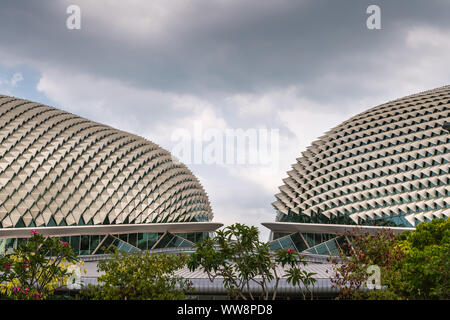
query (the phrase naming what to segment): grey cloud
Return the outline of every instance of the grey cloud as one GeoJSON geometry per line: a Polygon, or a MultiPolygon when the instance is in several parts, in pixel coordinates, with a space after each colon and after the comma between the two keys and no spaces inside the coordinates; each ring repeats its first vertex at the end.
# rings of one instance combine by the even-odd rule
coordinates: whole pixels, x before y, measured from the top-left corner
{"type": "Polygon", "coordinates": [[[286,1],[279,5],[270,5],[271,1],[243,1],[224,6],[214,1],[197,1],[163,31],[163,38],[155,41],[151,39],[128,37],[126,33],[113,33],[118,30],[113,27],[118,11],[109,12],[107,5],[102,12],[109,19],[97,19],[89,14],[91,4],[83,1],[82,10],[86,15],[80,31],[65,30],[65,7],[72,2],[37,1],[12,1],[2,4],[0,15],[1,50],[33,59],[48,66],[59,66],[67,69],[80,70],[106,77],[120,79],[134,86],[179,92],[186,92],[207,95],[249,92],[259,93],[269,89],[293,85],[304,85],[306,94],[318,99],[325,94],[316,92],[322,76],[335,72],[358,73],[366,75],[375,67],[370,58],[397,45],[400,38],[411,26],[425,24],[447,29],[449,25],[447,12],[450,8],[448,1],[376,1],[382,8],[383,30],[372,32],[365,29],[365,10],[372,1],[286,1]]]}
{"type": "MultiPolygon", "coordinates": [[[[235,128],[250,128],[259,125],[278,128],[283,137],[309,145],[310,132],[293,133],[296,125],[300,126],[309,119],[292,119],[292,123],[283,122],[279,112],[306,109],[312,111],[344,117],[362,111],[367,108],[430,86],[444,85],[441,81],[450,81],[450,63],[445,52],[434,52],[426,47],[413,50],[405,45],[406,37],[415,27],[428,27],[446,34],[450,31],[450,2],[445,0],[378,1],[360,0],[323,1],[313,0],[268,0],[190,1],[186,7],[176,9],[179,13],[165,22],[156,35],[148,33],[145,17],[152,9],[150,1],[131,1],[126,3],[142,4],[142,11],[128,7],[118,8],[126,2],[77,1],[82,10],[82,30],[66,30],[66,7],[76,1],[23,0],[19,1],[2,1],[0,9],[0,56],[35,69],[48,81],[45,93],[49,94],[54,85],[56,92],[49,97],[74,113],[146,136],[156,142],[167,138],[171,132],[157,130],[190,124],[183,119],[196,117],[201,109],[213,109],[215,116],[235,128]],[[244,94],[255,100],[256,109],[259,99],[268,96],[270,107],[267,111],[243,116],[239,111],[247,106],[226,99],[244,94]],[[366,9],[372,3],[381,7],[383,29],[372,31],[366,28],[366,9]],[[126,27],[126,21],[132,22],[136,11],[144,24],[136,23],[135,29],[126,27]],[[182,100],[188,95],[196,98],[185,106],[176,104],[176,96],[182,100]],[[91,107],[99,101],[105,102],[97,109],[91,107]],[[424,61],[437,64],[423,66],[424,61]],[[285,92],[292,87],[290,95],[285,92]]],[[[256,183],[234,177],[225,169],[194,165],[193,170],[205,177],[207,184],[217,179],[223,186],[215,184],[207,190],[222,216],[237,214],[226,210],[239,209],[240,214],[270,211],[273,196],[256,183]]],[[[315,120],[314,126],[322,130],[323,122],[315,120]]],[[[296,159],[281,159],[292,164],[296,159]]],[[[164,5],[169,6],[176,2],[165,1],[164,5]]],[[[279,177],[285,177],[286,167],[279,177]]],[[[283,157],[287,150],[281,150],[283,157]]]]}

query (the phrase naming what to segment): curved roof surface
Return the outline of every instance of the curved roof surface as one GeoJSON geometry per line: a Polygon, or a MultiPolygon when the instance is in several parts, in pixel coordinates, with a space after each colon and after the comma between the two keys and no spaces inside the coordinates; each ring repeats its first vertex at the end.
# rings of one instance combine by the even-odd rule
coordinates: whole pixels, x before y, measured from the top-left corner
{"type": "Polygon", "coordinates": [[[118,130],[45,105],[11,97],[0,95],[0,228],[19,227],[150,223],[171,222],[211,221],[213,215],[207,195],[197,179],[185,165],[172,161],[171,154],[157,145],[141,137],[118,130]]]}
{"type": "Polygon", "coordinates": [[[321,223],[386,225],[412,227],[421,221],[450,216],[449,164],[450,134],[442,127],[444,123],[449,121],[450,93],[450,85],[392,101],[370,109],[353,117],[327,132],[310,146],[302,155],[293,166],[276,196],[277,200],[273,204],[278,213],[277,220],[283,221],[321,223]]]}

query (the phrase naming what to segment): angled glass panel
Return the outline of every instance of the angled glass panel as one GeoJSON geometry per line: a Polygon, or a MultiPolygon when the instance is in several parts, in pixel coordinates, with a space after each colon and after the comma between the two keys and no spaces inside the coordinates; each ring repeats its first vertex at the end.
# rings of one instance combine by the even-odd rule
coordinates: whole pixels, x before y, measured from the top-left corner
{"type": "Polygon", "coordinates": [[[308,247],[306,243],[303,240],[299,233],[297,233],[290,235],[290,236],[294,244],[298,251],[300,251],[300,252],[307,249],[308,247]]]}
{"type": "Polygon", "coordinates": [[[290,236],[287,236],[279,239],[278,240],[283,248],[284,250],[289,249],[297,250],[297,249],[294,244],[290,236]]]}
{"type": "Polygon", "coordinates": [[[277,251],[282,249],[282,247],[279,241],[278,240],[274,240],[270,242],[269,245],[270,250],[277,251]]]}
{"type": "Polygon", "coordinates": [[[158,243],[155,248],[165,248],[171,241],[175,236],[173,234],[167,233],[158,243]]]}

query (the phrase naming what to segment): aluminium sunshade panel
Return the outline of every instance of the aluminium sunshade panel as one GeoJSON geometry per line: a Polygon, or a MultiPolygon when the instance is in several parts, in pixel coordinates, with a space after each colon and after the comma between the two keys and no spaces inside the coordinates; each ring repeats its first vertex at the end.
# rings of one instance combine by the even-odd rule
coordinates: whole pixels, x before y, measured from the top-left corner
{"type": "Polygon", "coordinates": [[[449,121],[450,93],[450,85],[389,102],[368,110],[357,115],[330,130],[303,153],[288,173],[289,177],[276,196],[276,200],[273,204],[280,218],[287,217],[303,216],[302,221],[322,223],[334,221],[359,224],[380,224],[388,222],[394,225],[409,227],[414,226],[423,221],[450,216],[449,184],[450,134],[442,128],[443,123],[449,121]]]}
{"type": "Polygon", "coordinates": [[[210,221],[213,215],[207,195],[197,179],[185,165],[173,162],[170,153],[146,139],[77,116],[55,108],[17,98],[0,95],[0,228],[45,226],[86,225],[188,221],[210,221]]]}

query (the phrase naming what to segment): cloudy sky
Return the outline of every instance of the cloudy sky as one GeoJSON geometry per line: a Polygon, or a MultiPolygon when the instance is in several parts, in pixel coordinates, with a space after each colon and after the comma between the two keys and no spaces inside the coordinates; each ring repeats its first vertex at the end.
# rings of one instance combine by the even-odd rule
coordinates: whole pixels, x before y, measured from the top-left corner
{"type": "MultiPolygon", "coordinates": [[[[0,6],[0,93],[41,102],[147,138],[172,151],[180,143],[173,138],[180,131],[194,134],[195,127],[201,126],[203,132],[214,130],[215,135],[210,142],[219,140],[227,130],[257,130],[278,133],[278,144],[270,144],[270,171],[265,163],[191,163],[187,166],[199,177],[209,196],[216,221],[227,224],[242,222],[260,227],[262,240],[267,240],[268,232],[259,223],[275,220],[275,212],[271,205],[278,188],[290,167],[312,141],[343,121],[371,107],[410,94],[450,84],[450,0],[392,0],[388,1],[340,0],[130,0],[126,1],[94,0],[2,0],[0,6]],[[367,7],[374,4],[381,8],[381,30],[367,29],[367,7]],[[67,29],[67,20],[71,16],[66,10],[71,5],[77,5],[81,11],[81,29],[67,29]]],[[[199,140],[199,145],[206,146],[208,141],[199,140]]],[[[225,148],[225,154],[234,150],[225,148]]]]}

